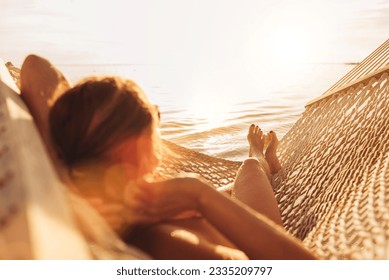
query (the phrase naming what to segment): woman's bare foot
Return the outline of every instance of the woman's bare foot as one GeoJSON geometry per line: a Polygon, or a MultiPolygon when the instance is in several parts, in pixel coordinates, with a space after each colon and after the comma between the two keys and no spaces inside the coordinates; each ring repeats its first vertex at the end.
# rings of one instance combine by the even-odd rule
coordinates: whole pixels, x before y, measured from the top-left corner
{"type": "Polygon", "coordinates": [[[281,165],[278,158],[276,153],[279,142],[275,132],[271,131],[265,136],[262,131],[259,127],[252,124],[249,129],[247,137],[250,146],[249,151],[249,157],[255,157],[261,161],[265,159],[270,170],[270,173],[273,174],[277,173],[281,169],[281,165]]]}
{"type": "Polygon", "coordinates": [[[278,158],[276,153],[279,142],[275,132],[274,131],[270,131],[267,135],[268,139],[269,139],[269,143],[266,150],[265,154],[265,158],[270,168],[271,174],[275,174],[276,173],[281,169],[281,165],[278,158]]]}
{"type": "Polygon", "coordinates": [[[265,172],[268,178],[270,179],[271,175],[271,171],[269,166],[264,155],[265,141],[265,136],[262,131],[259,127],[252,124],[249,128],[248,134],[247,137],[249,144],[249,157],[253,157],[257,159],[259,162],[261,167],[265,172]]]}
{"type": "Polygon", "coordinates": [[[262,130],[258,127],[253,124],[249,127],[249,131],[247,137],[250,146],[249,149],[249,157],[264,157],[263,151],[264,149],[264,136],[262,130]]]}

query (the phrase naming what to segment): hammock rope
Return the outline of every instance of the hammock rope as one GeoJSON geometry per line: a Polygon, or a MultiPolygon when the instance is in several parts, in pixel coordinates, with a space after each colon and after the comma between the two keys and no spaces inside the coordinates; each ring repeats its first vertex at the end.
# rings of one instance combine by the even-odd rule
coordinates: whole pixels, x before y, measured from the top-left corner
{"type": "Polygon", "coordinates": [[[388,72],[384,72],[378,80],[374,78],[365,86],[360,85],[340,95],[331,97],[307,108],[303,116],[283,139],[280,149],[281,160],[284,166],[283,172],[276,177],[274,186],[286,228],[293,234],[303,240],[305,244],[325,259],[334,258],[388,258],[388,249],[385,244],[389,231],[389,197],[386,188],[389,184],[388,176],[389,150],[388,132],[389,128],[389,85],[388,72]]]}

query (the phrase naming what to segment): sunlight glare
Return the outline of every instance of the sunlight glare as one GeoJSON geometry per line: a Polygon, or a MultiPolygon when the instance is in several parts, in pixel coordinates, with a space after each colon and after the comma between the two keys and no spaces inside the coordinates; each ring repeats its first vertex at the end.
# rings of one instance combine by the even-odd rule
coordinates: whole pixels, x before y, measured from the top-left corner
{"type": "Polygon", "coordinates": [[[268,50],[271,54],[276,63],[296,63],[305,62],[307,57],[308,47],[307,49],[308,43],[307,37],[303,30],[299,29],[294,29],[286,27],[279,30],[275,30],[270,36],[268,46],[268,50]]]}
{"type": "Polygon", "coordinates": [[[245,46],[243,54],[245,70],[249,80],[259,91],[271,87],[276,87],[280,80],[285,84],[292,84],[304,78],[304,64],[317,62],[318,54],[322,56],[325,52],[324,46],[323,42],[329,37],[329,27],[316,20],[317,17],[320,17],[319,10],[313,9],[317,13],[307,13],[292,6],[280,10],[276,10],[270,15],[257,21],[257,28],[252,33],[245,46]]]}
{"type": "Polygon", "coordinates": [[[217,127],[221,127],[232,106],[227,96],[222,96],[219,94],[205,92],[194,94],[192,101],[188,102],[189,110],[197,119],[206,121],[203,126],[202,124],[202,129],[207,130],[217,127]]]}
{"type": "Polygon", "coordinates": [[[186,230],[180,229],[179,229],[172,231],[170,235],[172,236],[171,237],[183,240],[193,245],[199,245],[200,241],[200,239],[194,234],[186,230]]]}

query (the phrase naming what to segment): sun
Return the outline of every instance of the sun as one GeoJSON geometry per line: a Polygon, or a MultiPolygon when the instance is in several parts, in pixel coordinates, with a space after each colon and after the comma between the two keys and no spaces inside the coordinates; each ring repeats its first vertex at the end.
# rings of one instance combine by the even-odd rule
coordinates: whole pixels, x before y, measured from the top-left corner
{"type": "Polygon", "coordinates": [[[273,28],[258,38],[252,47],[256,49],[252,53],[257,57],[255,60],[265,64],[294,64],[307,62],[310,56],[310,47],[309,33],[300,26],[287,26],[279,26],[273,28]]]}
{"type": "Polygon", "coordinates": [[[314,44],[315,36],[311,27],[298,23],[284,22],[282,25],[281,21],[273,24],[268,24],[252,33],[251,37],[247,42],[244,54],[245,64],[244,63],[245,70],[250,81],[260,92],[266,90],[270,86],[276,86],[280,78],[285,82],[290,81],[296,81],[296,79],[301,79],[301,73],[303,73],[304,65],[313,61],[314,51],[315,53],[314,44]]]}
{"type": "Polygon", "coordinates": [[[275,31],[271,34],[270,34],[267,48],[269,56],[277,63],[302,63],[307,61],[308,57],[308,39],[306,34],[302,30],[286,27],[283,28],[275,31]]]}

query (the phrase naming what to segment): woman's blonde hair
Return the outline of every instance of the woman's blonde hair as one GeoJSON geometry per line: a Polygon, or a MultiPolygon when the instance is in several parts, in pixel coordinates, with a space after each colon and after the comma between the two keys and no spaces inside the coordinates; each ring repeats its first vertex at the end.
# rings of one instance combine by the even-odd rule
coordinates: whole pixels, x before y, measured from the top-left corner
{"type": "MultiPolygon", "coordinates": [[[[55,103],[50,111],[49,120],[51,137],[60,157],[71,170],[76,166],[105,160],[107,152],[113,147],[132,137],[140,135],[151,128],[151,133],[155,134],[153,129],[159,122],[159,113],[154,106],[150,104],[145,94],[135,82],[117,77],[92,77],[84,80],[63,94],[55,103]]],[[[159,153],[160,147],[159,138],[151,134],[152,151],[137,151],[133,156],[135,162],[143,154],[150,152],[155,154],[159,153]]]]}

